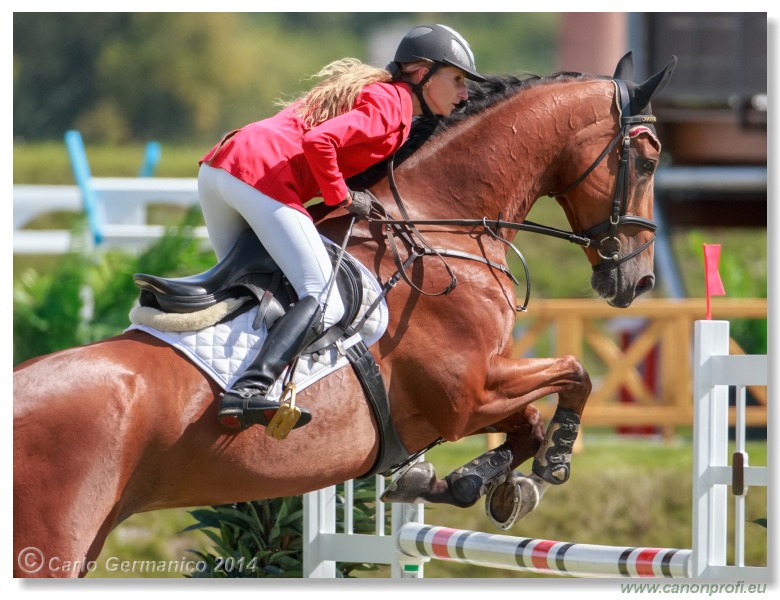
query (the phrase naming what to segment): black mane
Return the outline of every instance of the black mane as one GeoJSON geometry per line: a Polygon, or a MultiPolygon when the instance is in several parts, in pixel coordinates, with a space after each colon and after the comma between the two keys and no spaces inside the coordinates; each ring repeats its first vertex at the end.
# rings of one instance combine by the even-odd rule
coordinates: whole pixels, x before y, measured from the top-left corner
{"type": "MultiPolygon", "coordinates": [[[[395,155],[394,166],[399,166],[430,139],[446,131],[452,126],[484,111],[491,106],[515,94],[520,90],[543,84],[552,80],[584,77],[583,73],[569,72],[560,72],[545,77],[530,75],[525,78],[508,75],[486,76],[486,82],[467,81],[469,92],[469,99],[465,106],[448,117],[433,119],[421,118],[415,119],[408,139],[395,155]]],[[[352,189],[368,188],[386,175],[388,161],[386,160],[371,167],[362,173],[351,178],[347,182],[352,189]]]]}

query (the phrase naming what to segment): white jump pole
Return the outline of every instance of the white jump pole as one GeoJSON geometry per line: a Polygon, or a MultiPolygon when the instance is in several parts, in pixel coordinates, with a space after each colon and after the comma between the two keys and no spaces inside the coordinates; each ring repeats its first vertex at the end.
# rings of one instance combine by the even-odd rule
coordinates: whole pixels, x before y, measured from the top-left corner
{"type": "Polygon", "coordinates": [[[398,546],[401,554],[412,557],[424,557],[496,568],[579,577],[619,578],[626,577],[686,578],[691,576],[691,549],[680,549],[604,546],[518,537],[461,530],[409,522],[398,531],[398,546]]]}

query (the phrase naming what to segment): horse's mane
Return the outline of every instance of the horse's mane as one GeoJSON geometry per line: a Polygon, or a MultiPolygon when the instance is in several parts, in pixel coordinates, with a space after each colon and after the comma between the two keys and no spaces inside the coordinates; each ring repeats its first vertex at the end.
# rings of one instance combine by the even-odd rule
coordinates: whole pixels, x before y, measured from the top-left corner
{"type": "Polygon", "coordinates": [[[576,72],[559,72],[547,76],[527,75],[524,79],[511,75],[486,76],[486,82],[476,82],[468,81],[469,89],[469,100],[465,107],[443,120],[446,126],[459,122],[478,114],[504,99],[514,95],[519,91],[566,79],[580,78],[589,76],[576,72]]]}
{"type": "MultiPolygon", "coordinates": [[[[447,131],[453,126],[483,112],[490,107],[523,90],[561,80],[590,77],[582,73],[574,72],[559,72],[547,76],[527,75],[524,79],[513,75],[499,75],[485,76],[486,81],[477,83],[469,80],[469,99],[465,106],[448,117],[434,119],[426,118],[415,119],[408,139],[395,155],[394,162],[395,167],[401,164],[431,139],[447,131]]],[[[348,184],[354,188],[368,188],[386,175],[388,161],[385,160],[371,167],[362,173],[349,179],[348,184]]]]}

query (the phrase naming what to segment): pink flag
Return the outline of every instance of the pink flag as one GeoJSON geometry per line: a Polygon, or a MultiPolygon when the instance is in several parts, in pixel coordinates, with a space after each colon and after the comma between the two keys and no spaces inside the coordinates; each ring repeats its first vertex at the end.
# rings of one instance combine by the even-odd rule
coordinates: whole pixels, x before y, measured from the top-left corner
{"type": "Polygon", "coordinates": [[[706,319],[711,320],[711,296],[726,295],[719,272],[719,268],[720,252],[721,248],[720,244],[703,244],[705,268],[706,297],[707,309],[706,319]]]}

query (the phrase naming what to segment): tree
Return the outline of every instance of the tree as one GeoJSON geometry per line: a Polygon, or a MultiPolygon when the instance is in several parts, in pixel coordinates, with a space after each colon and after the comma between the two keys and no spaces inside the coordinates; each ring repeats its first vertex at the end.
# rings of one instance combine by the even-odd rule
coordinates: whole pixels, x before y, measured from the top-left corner
{"type": "MultiPolygon", "coordinates": [[[[306,78],[331,61],[348,55],[370,61],[369,47],[374,39],[420,23],[447,22],[470,39],[480,70],[490,73],[523,71],[544,74],[552,67],[559,16],[554,13],[335,13],[14,13],[14,137],[30,140],[60,139],[67,129],[78,128],[89,142],[142,142],[151,138],[171,142],[211,143],[225,132],[271,115],[277,98],[294,96],[310,86],[306,78]]],[[[381,49],[389,63],[391,51],[381,49]]]]}

